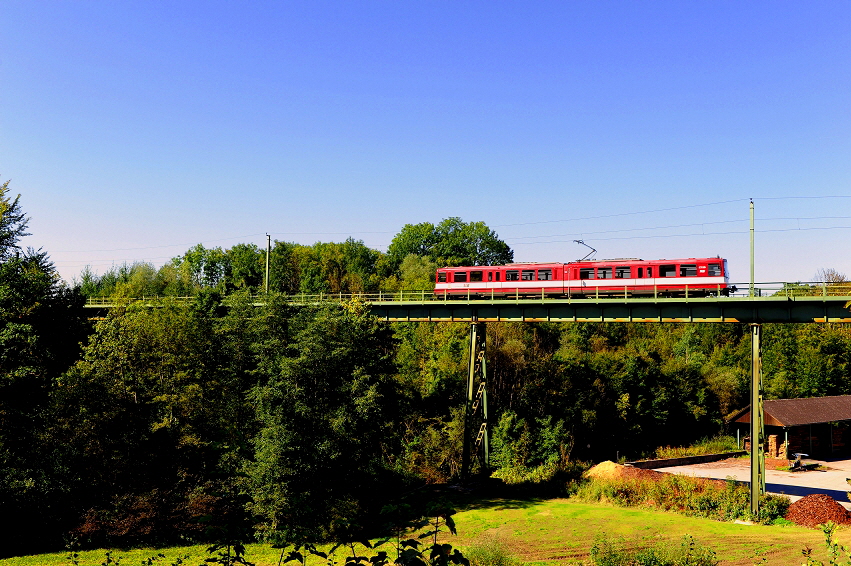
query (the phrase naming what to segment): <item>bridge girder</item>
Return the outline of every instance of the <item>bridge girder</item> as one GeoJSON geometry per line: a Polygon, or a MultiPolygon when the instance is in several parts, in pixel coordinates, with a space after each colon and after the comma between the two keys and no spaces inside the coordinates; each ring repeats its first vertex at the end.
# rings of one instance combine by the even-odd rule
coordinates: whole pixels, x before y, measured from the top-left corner
{"type": "Polygon", "coordinates": [[[851,323],[848,297],[805,297],[787,298],[783,297],[731,298],[718,298],[674,299],[658,299],[618,298],[572,300],[564,299],[483,300],[457,301],[391,301],[369,303],[374,315],[389,321],[423,321],[480,322],[503,321],[532,322],[644,322],[667,323],[697,322],[720,323],[824,323],[828,322],[851,323]]]}

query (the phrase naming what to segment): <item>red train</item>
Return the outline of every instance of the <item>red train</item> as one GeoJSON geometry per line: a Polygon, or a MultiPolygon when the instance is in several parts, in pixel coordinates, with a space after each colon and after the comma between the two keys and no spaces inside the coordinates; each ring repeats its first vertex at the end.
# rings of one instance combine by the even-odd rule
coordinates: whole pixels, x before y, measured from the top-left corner
{"type": "Polygon", "coordinates": [[[566,263],[517,263],[497,266],[451,267],[437,269],[434,295],[446,297],[542,297],[653,296],[678,296],[695,297],[719,295],[728,295],[737,289],[729,285],[727,261],[719,257],[647,261],[635,258],[600,260],[588,260],[566,263]]]}

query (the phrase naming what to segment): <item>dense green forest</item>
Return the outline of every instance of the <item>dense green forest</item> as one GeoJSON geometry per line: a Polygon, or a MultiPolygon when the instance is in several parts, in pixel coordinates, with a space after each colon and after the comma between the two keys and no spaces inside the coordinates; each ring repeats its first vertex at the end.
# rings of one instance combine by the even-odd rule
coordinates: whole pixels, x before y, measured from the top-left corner
{"type": "MultiPolygon", "coordinates": [[[[264,288],[265,251],[246,243],[228,249],[195,247],[161,267],[140,263],[118,267],[100,275],[85,270],[73,284],[62,283],[45,251],[20,248],[28,221],[8,183],[0,186],[0,506],[11,518],[0,553],[13,554],[60,548],[73,539],[84,545],[160,544],[228,536],[285,542],[328,539],[351,540],[384,524],[387,504],[425,485],[453,481],[460,471],[467,325],[454,323],[389,324],[374,319],[359,301],[295,308],[286,301],[287,294],[430,288],[436,265],[509,263],[514,254],[486,224],[457,219],[403,226],[385,254],[356,241],[303,245],[275,241],[271,254],[270,292],[262,307],[250,299],[264,288]],[[125,307],[93,321],[81,306],[91,296],[131,297],[163,295],[161,308],[125,307]]],[[[558,475],[575,461],[638,457],[661,445],[686,443],[723,431],[725,416],[746,404],[750,347],[748,329],[741,325],[489,323],[487,328],[494,476],[558,489],[558,475]]],[[[851,332],[836,325],[766,325],[764,332],[765,383],[769,398],[851,393],[851,332]]]]}

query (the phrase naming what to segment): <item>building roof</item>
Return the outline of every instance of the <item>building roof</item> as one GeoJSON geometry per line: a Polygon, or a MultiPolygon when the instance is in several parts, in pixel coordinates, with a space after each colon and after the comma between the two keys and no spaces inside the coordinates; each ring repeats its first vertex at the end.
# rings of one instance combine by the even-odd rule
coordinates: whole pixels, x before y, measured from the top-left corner
{"type": "MultiPolygon", "coordinates": [[[[851,420],[851,395],[792,399],[764,400],[764,424],[770,426],[780,426],[784,427],[851,420]]],[[[731,418],[733,422],[750,423],[750,405],[731,418]]]]}

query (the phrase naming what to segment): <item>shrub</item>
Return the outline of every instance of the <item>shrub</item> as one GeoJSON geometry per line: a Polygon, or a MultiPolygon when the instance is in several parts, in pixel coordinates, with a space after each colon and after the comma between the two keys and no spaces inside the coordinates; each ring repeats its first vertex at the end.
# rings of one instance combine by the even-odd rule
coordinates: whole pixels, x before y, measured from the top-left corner
{"type": "Polygon", "coordinates": [[[493,472],[492,477],[500,479],[503,483],[514,496],[526,496],[557,497],[570,495],[575,492],[582,479],[583,474],[591,467],[591,463],[578,461],[564,461],[566,462],[551,463],[530,467],[519,465],[501,468],[493,472]]]}
{"type": "MultiPolygon", "coordinates": [[[[605,501],[626,507],[637,506],[652,507],[684,514],[721,520],[752,519],[749,506],[749,491],[747,486],[730,480],[723,482],[679,475],[665,475],[658,478],[642,477],[604,479],[595,478],[581,485],[574,496],[585,501],[605,501]]],[[[760,512],[756,520],[767,523],[784,516],[789,505],[789,498],[782,496],[764,495],[760,504],[760,512]]]]}
{"type": "Polygon", "coordinates": [[[739,450],[735,437],[719,435],[712,438],[706,438],[702,439],[690,446],[684,447],[670,447],[672,446],[658,447],[656,450],[656,458],[662,459],[714,454],[734,451],[739,450]]]}

